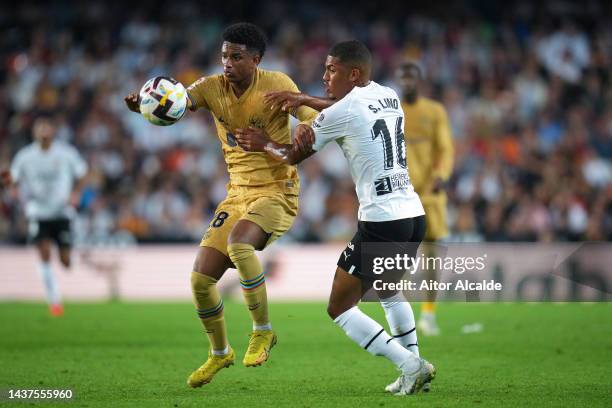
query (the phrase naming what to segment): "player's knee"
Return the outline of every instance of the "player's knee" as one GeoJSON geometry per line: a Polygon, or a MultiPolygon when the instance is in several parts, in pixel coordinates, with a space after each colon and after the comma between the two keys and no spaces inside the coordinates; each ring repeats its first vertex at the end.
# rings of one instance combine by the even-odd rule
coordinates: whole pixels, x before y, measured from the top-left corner
{"type": "Polygon", "coordinates": [[[60,260],[63,266],[67,269],[69,269],[71,266],[71,261],[70,257],[66,257],[68,258],[60,258],[60,260]]]}
{"type": "Polygon", "coordinates": [[[227,245],[228,254],[233,263],[237,265],[242,261],[249,258],[253,255],[255,250],[254,246],[250,244],[240,243],[231,243],[227,245]]]}
{"type": "Polygon", "coordinates": [[[60,261],[64,267],[68,269],[69,268],[71,267],[71,257],[69,253],[62,253],[64,252],[60,253],[60,261]]]}
{"type": "Polygon", "coordinates": [[[38,247],[40,257],[43,262],[49,262],[51,257],[51,255],[50,246],[46,243],[40,243],[38,247]]]}
{"type": "Polygon", "coordinates": [[[342,314],[347,310],[349,309],[349,307],[345,307],[342,305],[337,304],[330,302],[327,307],[327,312],[329,317],[333,320],[334,320],[342,314]]]}
{"type": "Polygon", "coordinates": [[[210,293],[212,289],[216,286],[217,280],[207,275],[197,272],[193,271],[191,275],[191,282],[192,292],[197,295],[207,297],[210,293]]]}

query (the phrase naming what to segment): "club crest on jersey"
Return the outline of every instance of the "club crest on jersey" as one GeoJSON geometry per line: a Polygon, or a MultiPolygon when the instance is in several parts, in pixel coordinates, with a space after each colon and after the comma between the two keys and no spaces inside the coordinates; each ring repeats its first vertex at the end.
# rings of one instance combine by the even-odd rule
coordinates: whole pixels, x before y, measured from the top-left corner
{"type": "Polygon", "coordinates": [[[249,121],[249,126],[262,129],[264,128],[264,122],[262,119],[254,117],[251,117],[249,121]]]}

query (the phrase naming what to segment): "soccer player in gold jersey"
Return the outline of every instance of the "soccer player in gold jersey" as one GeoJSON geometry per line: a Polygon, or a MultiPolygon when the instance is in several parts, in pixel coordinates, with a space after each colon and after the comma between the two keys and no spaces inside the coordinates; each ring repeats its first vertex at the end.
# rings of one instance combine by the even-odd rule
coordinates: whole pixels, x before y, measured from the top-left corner
{"type": "MultiPolygon", "coordinates": [[[[294,92],[299,90],[288,76],[279,72],[266,71],[258,68],[266,47],[265,35],[256,25],[239,22],[224,29],[221,56],[224,74],[202,77],[188,87],[188,108],[193,111],[202,108],[212,112],[230,177],[226,199],[219,204],[208,229],[204,234],[191,276],[191,283],[195,306],[210,342],[209,359],[188,378],[188,386],[199,387],[209,382],[218,371],[235,363],[235,354],[228,341],[222,301],[216,284],[228,268],[235,267],[238,271],[245,300],[253,321],[253,329],[243,362],[246,367],[258,366],[267,361],[271,349],[277,340],[270,324],[264,273],[255,253],[269,245],[289,229],[297,213],[299,186],[299,180],[296,167],[276,160],[263,153],[244,151],[236,142],[235,133],[243,129],[254,128],[262,129],[274,140],[280,143],[291,143],[290,114],[279,106],[264,102],[264,95],[269,91],[281,89],[294,92]]],[[[289,111],[302,122],[295,129],[296,134],[313,132],[309,125],[318,113],[307,107],[300,107],[289,111]]],[[[138,94],[130,94],[124,99],[131,110],[138,111],[138,94]]]]}
{"type": "MultiPolygon", "coordinates": [[[[410,170],[410,180],[422,201],[427,218],[425,241],[433,243],[448,236],[447,215],[447,196],[443,187],[452,174],[454,150],[450,128],[446,111],[443,105],[433,100],[419,95],[418,86],[423,77],[423,71],[419,64],[413,61],[404,61],[397,70],[397,79],[402,91],[402,108],[405,116],[404,129],[408,166],[410,170]]],[[[436,335],[440,332],[435,317],[435,292],[431,290],[428,294],[428,301],[423,304],[417,327],[424,335],[436,335]]],[[[436,256],[432,245],[426,247],[427,256],[436,256]]]]}

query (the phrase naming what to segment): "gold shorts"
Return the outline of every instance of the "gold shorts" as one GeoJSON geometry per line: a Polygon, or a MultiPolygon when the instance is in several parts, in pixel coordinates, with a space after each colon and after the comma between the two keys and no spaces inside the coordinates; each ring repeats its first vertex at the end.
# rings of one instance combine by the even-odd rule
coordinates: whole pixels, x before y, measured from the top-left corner
{"type": "Polygon", "coordinates": [[[444,195],[436,195],[435,198],[431,197],[423,196],[422,201],[426,217],[426,226],[425,241],[437,241],[446,237],[449,235],[447,220],[447,201],[445,193],[444,195]]]}
{"type": "Polygon", "coordinates": [[[285,194],[277,191],[259,191],[253,188],[235,188],[228,191],[227,197],[218,206],[211,222],[201,241],[200,246],[213,247],[227,256],[227,241],[233,227],[239,220],[248,220],[260,226],[269,236],[265,246],[269,245],[289,230],[297,214],[298,206],[298,196],[285,194]]]}

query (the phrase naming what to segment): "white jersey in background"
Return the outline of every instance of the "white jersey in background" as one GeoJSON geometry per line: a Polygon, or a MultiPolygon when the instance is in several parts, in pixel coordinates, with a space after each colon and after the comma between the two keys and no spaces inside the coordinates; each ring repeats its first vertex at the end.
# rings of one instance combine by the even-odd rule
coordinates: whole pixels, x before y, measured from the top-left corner
{"type": "Polygon", "coordinates": [[[69,204],[71,194],[75,181],[85,175],[87,170],[87,165],[73,146],[59,141],[54,141],[48,150],[43,150],[37,142],[32,143],[19,151],[13,161],[11,168],[11,176],[14,182],[18,184],[26,202],[25,211],[27,218],[35,220],[49,220],[70,217],[73,211],[69,204]]]}
{"type": "Polygon", "coordinates": [[[371,81],[368,85],[363,87],[354,87],[345,97],[320,113],[312,126],[315,133],[314,150],[319,151],[330,141],[335,140],[339,145],[348,161],[360,205],[358,217],[359,221],[370,221],[377,222],[416,217],[425,214],[422,204],[409,179],[403,130],[404,117],[399,98],[394,90],[371,81]]]}

